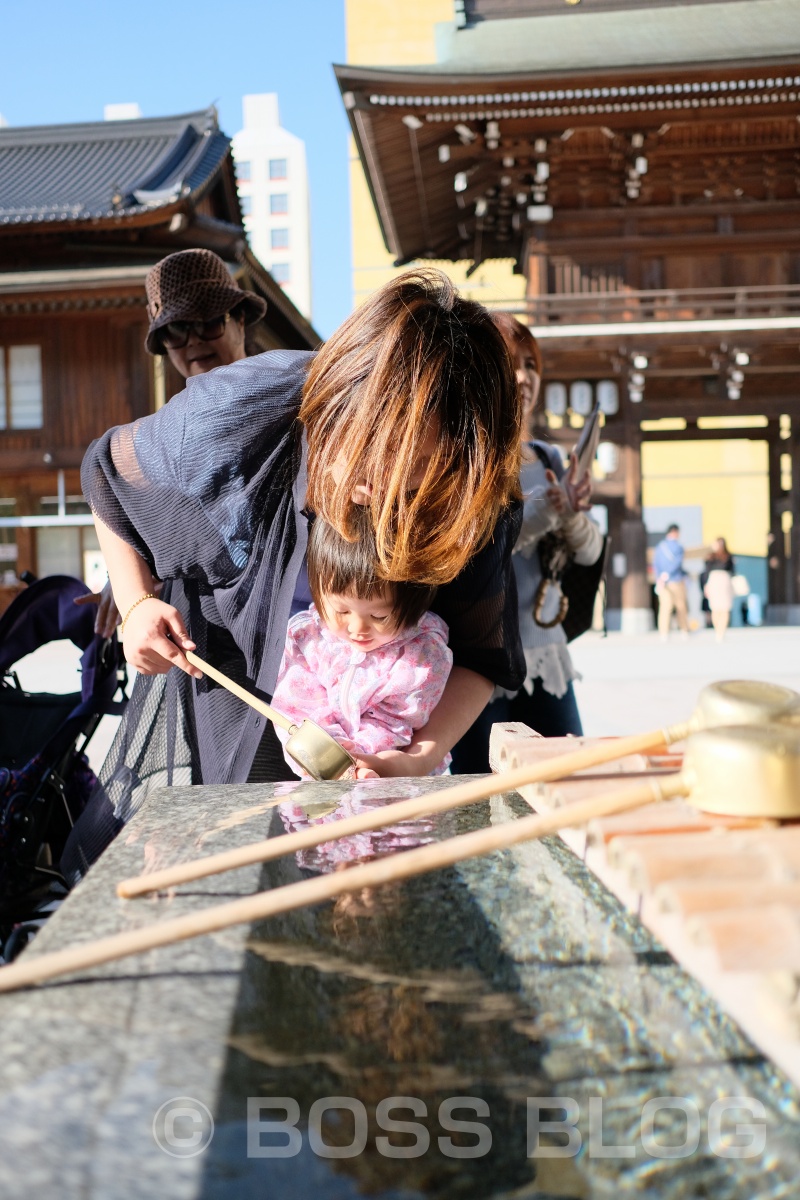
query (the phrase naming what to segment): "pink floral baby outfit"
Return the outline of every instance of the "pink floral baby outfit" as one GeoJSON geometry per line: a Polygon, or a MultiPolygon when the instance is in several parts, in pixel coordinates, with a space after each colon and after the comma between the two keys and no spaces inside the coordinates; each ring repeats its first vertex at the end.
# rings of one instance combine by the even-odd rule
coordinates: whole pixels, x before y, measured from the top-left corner
{"type": "MultiPolygon", "coordinates": [[[[410,744],[414,731],[426,725],[443,692],[452,664],[452,654],[447,644],[448,629],[443,619],[427,611],[417,625],[399,632],[388,644],[364,652],[329,631],[313,603],[308,610],[296,614],[289,622],[285,647],[273,699],[274,707],[298,724],[306,716],[322,727],[351,753],[373,753],[410,744]]],[[[431,774],[444,774],[452,758],[449,754],[431,774]]],[[[276,727],[276,732],[284,746],[290,734],[276,727]]],[[[301,769],[289,755],[284,757],[296,773],[301,769]]]]}

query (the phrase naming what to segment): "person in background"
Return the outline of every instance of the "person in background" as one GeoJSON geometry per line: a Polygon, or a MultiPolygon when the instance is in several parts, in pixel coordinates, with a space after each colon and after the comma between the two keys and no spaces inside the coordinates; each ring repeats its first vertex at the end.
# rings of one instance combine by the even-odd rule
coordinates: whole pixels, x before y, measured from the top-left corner
{"type": "MultiPolygon", "coordinates": [[[[307,716],[355,756],[408,745],[415,731],[423,727],[441,698],[451,670],[453,656],[447,644],[448,630],[444,621],[429,610],[436,588],[420,584],[382,581],[376,574],[375,541],[367,511],[356,514],[357,541],[347,540],[321,518],[312,523],[307,554],[308,580],[314,604],[291,618],[273,700],[274,706],[297,725],[307,716]]],[[[378,778],[376,772],[360,766],[356,778],[378,778]]],[[[450,760],[449,753],[431,774],[446,773],[450,760]]],[[[290,734],[277,727],[276,733],[284,747],[290,734]]],[[[294,772],[300,769],[284,748],[285,759],[294,772]]]]}
{"type": "Polygon", "coordinates": [[[724,538],[720,537],[714,543],[710,554],[705,563],[706,580],[703,589],[705,597],[708,602],[716,640],[721,642],[729,625],[735,596],[733,581],[735,568],[733,558],[728,549],[724,538]]]}
{"type": "Polygon", "coordinates": [[[680,531],[678,524],[671,524],[668,528],[665,536],[655,548],[654,567],[657,594],[659,598],[658,625],[659,633],[662,640],[667,640],[669,635],[673,610],[675,611],[679,627],[684,637],[688,637],[689,632],[685,578],[686,574],[683,565],[684,549],[679,540],[680,531]]]}
{"type": "MultiPolygon", "coordinates": [[[[603,550],[603,538],[596,524],[585,515],[590,506],[591,482],[589,472],[577,480],[574,455],[566,472],[558,448],[533,439],[534,417],[540,388],[542,367],[539,346],[529,329],[510,314],[492,314],[513,360],[522,409],[521,434],[522,462],[520,480],[523,497],[523,520],[512,558],[518,595],[520,633],[526,662],[526,679],[517,692],[496,688],[492,700],[465,736],[453,747],[453,773],[483,773],[489,771],[489,740],[492,723],[519,720],[547,737],[583,734],[572,681],[580,677],[572,664],[562,623],[540,624],[533,615],[542,573],[538,550],[542,538],[551,531],[562,534],[577,563],[593,565],[603,550]]],[[[558,613],[561,596],[557,586],[549,589],[542,621],[549,623],[558,613]]]]}
{"type": "MultiPolygon", "coordinates": [[[[148,314],[151,322],[144,346],[152,356],[168,356],[176,370],[185,380],[247,357],[244,343],[246,327],[260,320],[266,311],[266,301],[253,293],[244,291],[231,276],[222,259],[207,249],[191,249],[171,254],[153,266],[145,278],[148,314]]],[[[96,603],[95,633],[102,637],[110,637],[121,619],[108,581],[100,593],[77,597],[74,602],[78,605],[96,603]]]]}

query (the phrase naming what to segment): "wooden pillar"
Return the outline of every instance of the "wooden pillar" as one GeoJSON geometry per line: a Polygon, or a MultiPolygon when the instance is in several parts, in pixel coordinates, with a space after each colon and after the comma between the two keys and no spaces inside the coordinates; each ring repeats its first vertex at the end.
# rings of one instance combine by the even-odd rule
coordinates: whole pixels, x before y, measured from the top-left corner
{"type": "Polygon", "coordinates": [[[790,557],[786,567],[786,585],[787,605],[791,606],[790,619],[792,623],[796,623],[800,614],[800,496],[798,492],[798,460],[797,455],[800,450],[800,431],[795,432],[794,427],[791,438],[783,442],[783,452],[790,454],[791,464],[791,477],[786,495],[786,509],[792,514],[792,524],[789,542],[790,557]]]}
{"type": "Polygon", "coordinates": [[[161,356],[154,356],[152,360],[153,367],[152,380],[153,410],[156,411],[165,405],[166,401],[166,386],[165,359],[161,356]]]}
{"type": "MultiPolygon", "coordinates": [[[[610,552],[612,556],[623,552],[623,540],[622,527],[624,519],[624,507],[620,497],[612,497],[607,500],[608,524],[608,533],[610,540],[610,552]]],[[[621,614],[622,602],[622,581],[614,572],[614,561],[613,556],[608,563],[606,577],[606,603],[607,611],[612,609],[616,613],[621,614]]],[[[614,629],[619,627],[619,619],[614,623],[614,629]]]]}
{"type": "MultiPolygon", "coordinates": [[[[23,572],[28,571],[34,575],[38,575],[38,567],[36,545],[36,530],[32,528],[16,528],[17,559],[16,570],[19,577],[23,572]]],[[[21,486],[17,488],[16,501],[16,516],[32,515],[33,511],[33,493],[27,488],[21,486]]]]}
{"type": "Polygon", "coordinates": [[[781,623],[788,619],[789,607],[794,603],[797,593],[793,585],[791,562],[786,555],[786,540],[783,528],[783,514],[789,504],[789,497],[782,486],[781,456],[790,451],[790,441],[781,439],[778,421],[770,421],[768,427],[768,475],[770,514],[769,546],[767,555],[768,565],[768,605],[770,610],[769,619],[781,623]]]}
{"type": "Polygon", "coordinates": [[[622,633],[637,634],[651,631],[655,627],[647,573],[646,550],[647,544],[646,531],[642,516],[641,439],[637,422],[630,418],[626,422],[626,444],[623,449],[624,459],[624,517],[621,523],[621,549],[626,559],[626,571],[621,590],[622,596],[621,629],[622,633]]]}

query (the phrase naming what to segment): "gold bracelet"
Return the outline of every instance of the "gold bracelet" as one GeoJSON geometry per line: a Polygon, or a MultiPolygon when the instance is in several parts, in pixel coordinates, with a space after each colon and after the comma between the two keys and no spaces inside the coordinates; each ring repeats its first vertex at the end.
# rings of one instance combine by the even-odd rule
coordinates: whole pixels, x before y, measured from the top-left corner
{"type": "Polygon", "coordinates": [[[137,606],[147,599],[156,598],[155,593],[146,593],[138,598],[128,609],[120,625],[120,636],[124,635],[125,624],[133,611],[137,606]]]}

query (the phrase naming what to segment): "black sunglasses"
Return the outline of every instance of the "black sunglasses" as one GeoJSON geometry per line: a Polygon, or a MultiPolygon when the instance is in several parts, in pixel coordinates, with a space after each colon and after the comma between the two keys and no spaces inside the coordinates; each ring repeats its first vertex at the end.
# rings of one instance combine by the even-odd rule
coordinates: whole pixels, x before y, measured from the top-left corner
{"type": "Polygon", "coordinates": [[[177,349],[185,347],[192,332],[201,341],[211,341],[219,339],[224,333],[231,314],[226,313],[218,317],[205,321],[200,320],[190,321],[176,321],[168,322],[159,332],[160,340],[163,347],[169,349],[177,349]]]}

